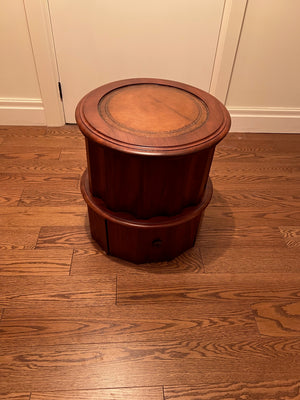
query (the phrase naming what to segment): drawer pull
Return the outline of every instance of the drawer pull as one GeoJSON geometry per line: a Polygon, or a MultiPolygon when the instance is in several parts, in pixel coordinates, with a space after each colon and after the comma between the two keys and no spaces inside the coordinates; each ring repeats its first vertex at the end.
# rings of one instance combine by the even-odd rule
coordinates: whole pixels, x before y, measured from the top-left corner
{"type": "Polygon", "coordinates": [[[156,239],[152,241],[152,246],[155,247],[160,247],[162,244],[162,240],[158,239],[156,239]]]}

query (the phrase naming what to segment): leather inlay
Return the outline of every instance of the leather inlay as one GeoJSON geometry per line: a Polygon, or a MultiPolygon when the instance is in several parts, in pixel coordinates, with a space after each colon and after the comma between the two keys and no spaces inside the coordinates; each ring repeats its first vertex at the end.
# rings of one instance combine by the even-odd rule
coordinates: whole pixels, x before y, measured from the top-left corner
{"type": "Polygon", "coordinates": [[[208,110],[206,105],[201,99],[194,95],[181,89],[165,85],[151,84],[145,83],[126,86],[113,90],[101,98],[98,108],[99,113],[107,124],[118,129],[137,136],[148,136],[165,137],[176,136],[188,133],[200,127],[206,122],[208,115],[208,110]]]}

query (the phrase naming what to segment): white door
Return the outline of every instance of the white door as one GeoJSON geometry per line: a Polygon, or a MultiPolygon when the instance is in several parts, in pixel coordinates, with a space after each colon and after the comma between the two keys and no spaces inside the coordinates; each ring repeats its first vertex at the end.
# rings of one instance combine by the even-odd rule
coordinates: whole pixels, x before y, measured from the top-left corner
{"type": "Polygon", "coordinates": [[[208,91],[212,74],[214,60],[225,0],[56,0],[48,0],[51,18],[59,72],[63,95],[63,100],[66,122],[75,123],[74,113],[76,105],[82,96],[91,90],[103,84],[120,79],[139,77],[149,77],[176,80],[196,86],[208,91]]]}

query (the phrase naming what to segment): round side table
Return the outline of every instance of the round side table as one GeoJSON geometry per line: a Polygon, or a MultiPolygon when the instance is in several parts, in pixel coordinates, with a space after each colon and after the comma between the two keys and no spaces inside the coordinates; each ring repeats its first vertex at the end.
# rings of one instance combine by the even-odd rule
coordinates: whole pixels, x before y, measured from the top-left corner
{"type": "Polygon", "coordinates": [[[79,103],[76,110],[76,120],[81,132],[85,135],[88,167],[81,180],[81,190],[88,207],[91,235],[107,253],[137,263],[167,260],[176,256],[193,246],[199,225],[205,209],[212,197],[212,185],[209,178],[209,172],[216,144],[227,134],[230,126],[230,117],[228,111],[216,98],[197,88],[177,82],[155,79],[129,79],[108,84],[98,88],[86,95],[79,103]]]}

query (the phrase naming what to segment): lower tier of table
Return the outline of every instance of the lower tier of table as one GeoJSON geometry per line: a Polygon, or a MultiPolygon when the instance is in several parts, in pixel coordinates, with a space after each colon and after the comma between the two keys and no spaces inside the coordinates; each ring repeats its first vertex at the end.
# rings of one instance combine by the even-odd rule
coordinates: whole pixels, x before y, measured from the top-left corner
{"type": "Polygon", "coordinates": [[[91,233],[94,239],[102,248],[106,253],[138,264],[142,263],[163,261],[172,259],[193,246],[205,209],[210,202],[213,190],[210,178],[208,181],[205,192],[201,202],[197,206],[187,207],[179,214],[172,216],[160,216],[147,219],[138,219],[128,213],[110,211],[101,199],[92,195],[89,186],[88,174],[86,170],[81,179],[81,190],[88,207],[89,220],[91,233]]]}

